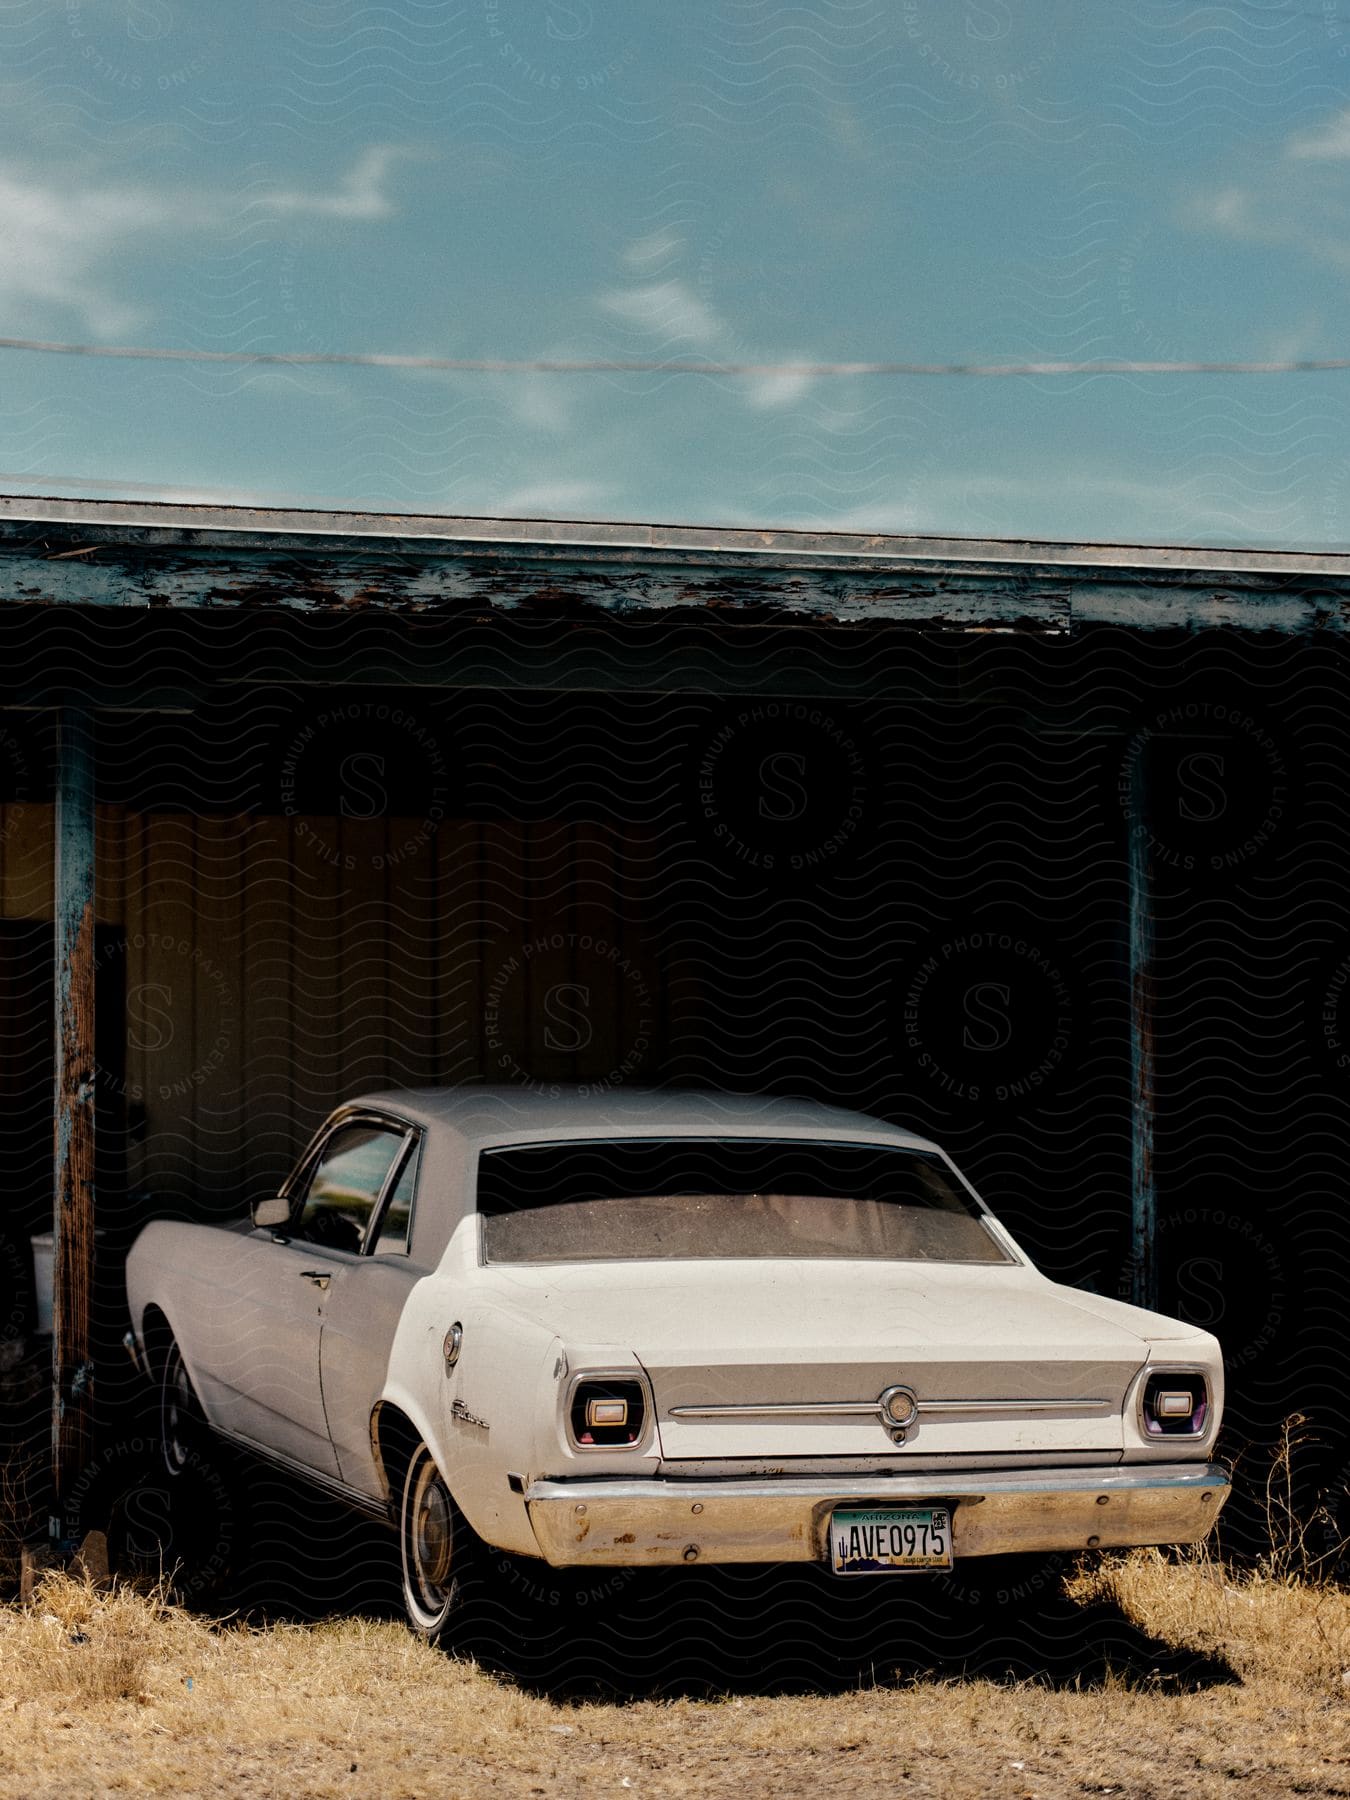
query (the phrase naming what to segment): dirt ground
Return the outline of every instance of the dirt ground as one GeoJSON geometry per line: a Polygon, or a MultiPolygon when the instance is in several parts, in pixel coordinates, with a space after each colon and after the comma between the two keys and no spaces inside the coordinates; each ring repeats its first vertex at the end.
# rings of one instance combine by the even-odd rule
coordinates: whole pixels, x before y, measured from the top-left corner
{"type": "Polygon", "coordinates": [[[1069,1605],[1131,1624],[1147,1642],[1183,1653],[1150,1670],[1135,1658],[1113,1669],[1109,1655],[1075,1680],[919,1675],[876,1667],[869,1685],[821,1693],[756,1693],[753,1681],[728,1696],[566,1701],[420,1645],[392,1620],[216,1627],[194,1614],[124,1591],[102,1596],[64,1576],[49,1579],[28,1609],[0,1608],[0,1795],[29,1799],[130,1793],[316,1796],[638,1795],[649,1796],[941,1796],[943,1800],[1077,1796],[1350,1795],[1350,1593],[1232,1574],[1218,1564],[1174,1564],[1144,1551],[1071,1578],[1069,1605]]]}

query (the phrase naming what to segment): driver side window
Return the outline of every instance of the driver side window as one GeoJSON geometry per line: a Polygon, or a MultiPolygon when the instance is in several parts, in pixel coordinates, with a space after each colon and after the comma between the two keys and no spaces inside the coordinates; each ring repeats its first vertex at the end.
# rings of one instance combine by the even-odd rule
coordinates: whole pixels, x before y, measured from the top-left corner
{"type": "Polygon", "coordinates": [[[293,1238],[329,1248],[359,1253],[368,1224],[394,1160],[404,1141],[403,1133],[369,1124],[353,1124],[339,1128],[326,1142],[307,1181],[302,1206],[293,1229],[293,1238]]]}

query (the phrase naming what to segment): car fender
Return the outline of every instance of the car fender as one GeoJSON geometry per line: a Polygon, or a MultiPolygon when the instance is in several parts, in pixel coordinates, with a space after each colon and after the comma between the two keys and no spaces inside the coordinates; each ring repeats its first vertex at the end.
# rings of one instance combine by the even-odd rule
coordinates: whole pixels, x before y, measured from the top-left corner
{"type": "Polygon", "coordinates": [[[474,1531],[489,1544],[521,1554],[539,1555],[522,1496],[527,1477],[539,1467],[540,1420],[555,1417],[558,1373],[566,1363],[555,1332],[496,1304],[491,1293],[440,1273],[419,1283],[410,1295],[396,1334],[380,1404],[402,1411],[427,1444],[456,1501],[474,1531]],[[459,1327],[457,1353],[448,1362],[445,1347],[453,1325],[459,1327]]]}
{"type": "Polygon", "coordinates": [[[146,1327],[147,1314],[153,1309],[161,1313],[178,1348],[198,1399],[209,1424],[219,1425],[220,1388],[203,1366],[201,1341],[197,1326],[202,1316],[200,1307],[194,1303],[194,1290],[201,1285],[200,1278],[183,1270],[192,1270],[202,1259],[196,1255],[205,1234],[220,1235],[213,1228],[180,1221],[152,1221],[138,1234],[126,1261],[126,1285],[132,1329],[142,1356],[142,1365],[152,1382],[158,1383],[160,1372],[150,1358],[146,1327]]]}

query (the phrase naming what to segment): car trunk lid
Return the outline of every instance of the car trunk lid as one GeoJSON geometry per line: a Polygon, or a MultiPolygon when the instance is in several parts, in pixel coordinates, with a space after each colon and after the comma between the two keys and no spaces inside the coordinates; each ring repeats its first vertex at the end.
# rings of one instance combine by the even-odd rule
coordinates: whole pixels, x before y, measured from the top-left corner
{"type": "Polygon", "coordinates": [[[1147,1339],[1133,1317],[1103,1318],[1096,1296],[1075,1297],[1025,1266],[738,1261],[555,1266],[512,1270],[553,1323],[565,1343],[590,1359],[602,1344],[638,1357],[652,1380],[662,1458],[668,1461],[893,1456],[893,1442],[876,1408],[883,1392],[894,1385],[912,1389],[921,1409],[906,1431],[906,1454],[928,1456],[1121,1450],[1123,1398],[1147,1355],[1147,1339]]]}

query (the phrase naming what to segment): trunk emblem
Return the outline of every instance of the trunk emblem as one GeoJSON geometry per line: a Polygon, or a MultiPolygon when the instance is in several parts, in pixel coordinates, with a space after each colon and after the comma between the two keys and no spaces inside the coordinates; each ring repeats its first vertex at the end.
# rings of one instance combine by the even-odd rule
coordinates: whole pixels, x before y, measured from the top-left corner
{"type": "Polygon", "coordinates": [[[897,1385],[886,1388],[879,1397],[878,1410],[888,1424],[902,1429],[914,1423],[919,1411],[919,1403],[913,1390],[906,1386],[897,1385]]]}

